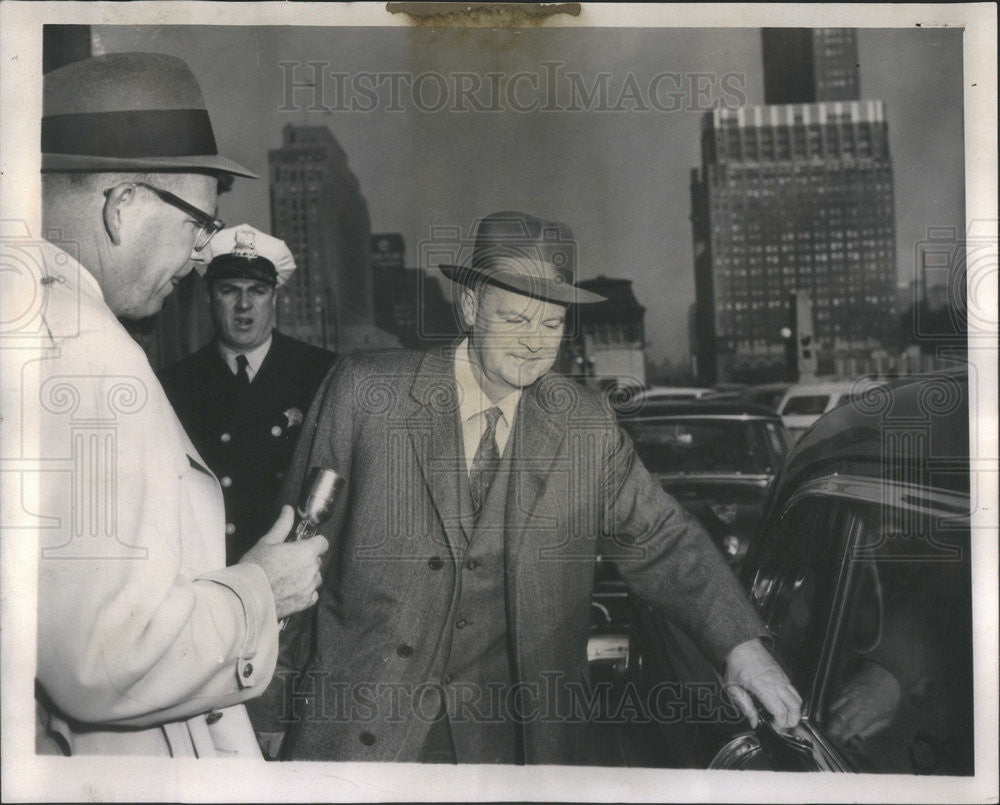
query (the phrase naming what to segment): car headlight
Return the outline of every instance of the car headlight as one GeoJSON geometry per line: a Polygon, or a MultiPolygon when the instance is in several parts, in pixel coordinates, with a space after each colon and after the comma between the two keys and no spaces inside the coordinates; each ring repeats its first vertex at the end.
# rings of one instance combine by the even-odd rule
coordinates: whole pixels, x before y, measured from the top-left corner
{"type": "Polygon", "coordinates": [[[746,547],[740,536],[731,534],[724,537],[722,541],[722,547],[724,552],[727,557],[732,559],[740,556],[746,551],[746,547]]]}

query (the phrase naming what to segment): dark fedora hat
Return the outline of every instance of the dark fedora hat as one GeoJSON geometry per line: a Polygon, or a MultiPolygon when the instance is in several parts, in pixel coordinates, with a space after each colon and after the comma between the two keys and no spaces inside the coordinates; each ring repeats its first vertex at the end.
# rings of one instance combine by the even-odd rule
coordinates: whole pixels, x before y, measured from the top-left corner
{"type": "Polygon", "coordinates": [[[440,265],[440,270],[451,280],[473,287],[485,282],[514,292],[560,304],[595,303],[605,301],[604,296],[576,287],[577,248],[573,233],[567,225],[560,222],[543,220],[522,212],[504,211],[485,216],[478,224],[470,266],[440,265]]]}
{"type": "Polygon", "coordinates": [[[150,53],[119,53],[95,57],[65,65],[44,75],[42,134],[42,172],[210,171],[256,178],[255,174],[237,163],[219,155],[201,89],[187,64],[174,56],[150,53]]]}

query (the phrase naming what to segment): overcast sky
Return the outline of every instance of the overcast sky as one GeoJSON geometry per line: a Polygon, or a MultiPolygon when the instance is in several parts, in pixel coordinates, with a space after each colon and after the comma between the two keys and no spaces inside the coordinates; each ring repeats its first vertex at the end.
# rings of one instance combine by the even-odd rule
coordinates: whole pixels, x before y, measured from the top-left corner
{"type": "MultiPolygon", "coordinates": [[[[763,102],[760,36],[757,29],[533,29],[529,30],[376,28],[110,27],[94,28],[101,51],[143,50],[175,54],[189,63],[202,85],[221,152],[267,177],[267,149],[278,147],[284,124],[328,125],[345,150],[369,205],[373,232],[401,232],[406,240],[408,265],[420,265],[420,246],[437,226],[471,228],[476,218],[510,207],[568,223],[578,237],[582,278],[603,275],[633,279],[637,299],[647,307],[646,331],[652,357],[683,361],[688,356],[687,311],[694,297],[689,191],[690,171],[700,163],[701,106],[714,100],[727,104],[763,102]],[[475,97],[489,105],[491,85],[507,90],[516,73],[525,72],[513,103],[547,105],[546,86],[555,89],[554,105],[567,106],[572,72],[587,90],[610,73],[608,107],[634,87],[633,99],[623,98],[620,111],[512,111],[509,96],[500,96],[501,111],[451,111],[456,100],[450,89],[446,108],[432,112],[441,85],[433,78],[423,79],[423,108],[405,83],[395,105],[404,111],[390,110],[392,80],[383,77],[375,110],[347,109],[336,78],[323,81],[323,98],[300,88],[288,104],[283,96],[288,78],[304,81],[312,75],[309,61],[329,62],[326,71],[357,77],[360,73],[436,73],[453,83],[458,73],[498,74],[475,97]],[[662,73],[657,94],[650,98],[650,80],[662,73]],[[309,111],[308,106],[322,103],[328,110],[309,111]],[[294,71],[280,62],[301,62],[294,71]],[[538,75],[539,90],[529,84],[538,75]]],[[[861,96],[885,101],[895,176],[899,285],[912,279],[914,247],[930,226],[964,229],[962,67],[961,30],[860,29],[861,96]]],[[[269,230],[268,183],[240,179],[219,204],[223,218],[232,223],[247,222],[269,230]]],[[[368,97],[351,92],[358,105],[369,106],[368,97]]]]}

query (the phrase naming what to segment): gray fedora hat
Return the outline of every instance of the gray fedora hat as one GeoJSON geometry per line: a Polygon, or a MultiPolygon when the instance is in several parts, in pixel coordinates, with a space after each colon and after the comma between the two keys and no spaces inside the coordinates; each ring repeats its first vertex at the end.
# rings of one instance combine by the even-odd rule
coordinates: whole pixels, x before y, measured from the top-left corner
{"type": "Polygon", "coordinates": [[[566,224],[555,221],[547,221],[519,211],[502,211],[486,216],[478,224],[470,266],[440,265],[439,269],[451,280],[472,287],[484,282],[532,297],[565,305],[604,302],[605,297],[576,286],[577,247],[573,233],[566,224]]]}
{"type": "Polygon", "coordinates": [[[187,64],[176,57],[152,53],[116,53],[73,62],[44,75],[42,134],[42,172],[81,171],[97,172],[142,171],[208,171],[258,178],[252,171],[218,154],[214,134],[200,87],[187,64]]]}

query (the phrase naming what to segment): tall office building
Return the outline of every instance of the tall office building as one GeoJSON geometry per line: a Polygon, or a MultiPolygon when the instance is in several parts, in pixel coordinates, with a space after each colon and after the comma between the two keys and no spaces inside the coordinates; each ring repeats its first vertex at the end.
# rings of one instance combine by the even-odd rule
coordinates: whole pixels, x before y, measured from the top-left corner
{"type": "Polygon", "coordinates": [[[764,28],[762,33],[765,86],[765,105],[813,103],[831,101],[854,100],[860,98],[860,77],[856,31],[848,28],[764,28]]]}
{"type": "Polygon", "coordinates": [[[272,233],[286,241],[299,267],[282,290],[278,310],[278,325],[291,336],[343,352],[360,348],[379,339],[374,331],[374,300],[372,278],[369,268],[370,230],[368,207],[342,148],[326,126],[296,126],[289,124],[283,128],[281,148],[269,150],[272,233]]]}
{"type": "Polygon", "coordinates": [[[803,291],[811,299],[814,345],[820,373],[847,373],[868,355],[894,342],[896,257],[893,179],[884,106],[875,99],[758,106],[707,113],[702,122],[702,168],[693,170],[691,188],[696,290],[695,352],[698,377],[704,383],[772,376],[785,365],[788,343],[781,333],[792,322],[792,294],[803,291]]]}
{"type": "Polygon", "coordinates": [[[443,292],[434,270],[429,272],[419,268],[407,268],[405,262],[405,241],[400,233],[378,233],[371,236],[371,260],[375,289],[375,324],[382,330],[395,336],[403,348],[424,348],[454,340],[462,330],[456,311],[443,292]]]}

